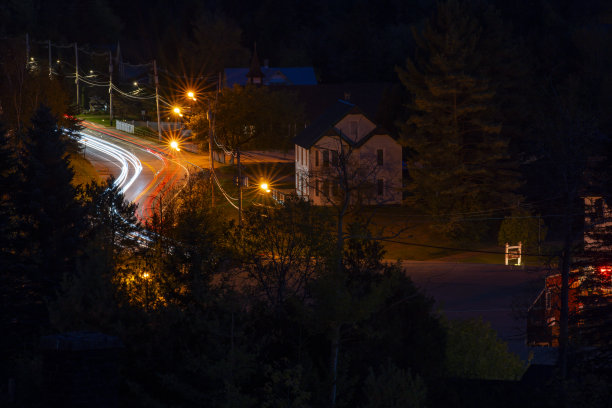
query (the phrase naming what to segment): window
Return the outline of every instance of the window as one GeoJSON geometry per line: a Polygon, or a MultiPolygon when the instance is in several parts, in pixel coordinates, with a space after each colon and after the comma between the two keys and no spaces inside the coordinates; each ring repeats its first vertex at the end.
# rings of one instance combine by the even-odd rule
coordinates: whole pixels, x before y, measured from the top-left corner
{"type": "Polygon", "coordinates": [[[595,219],[599,221],[599,220],[603,220],[604,216],[604,204],[603,199],[599,198],[597,199],[596,199],[593,206],[595,215],[594,216],[595,219]]]}
{"type": "Polygon", "coordinates": [[[377,152],[377,165],[381,166],[384,164],[383,151],[382,149],[378,149],[377,152]]]}
{"type": "Polygon", "coordinates": [[[327,150],[326,149],[323,153],[323,166],[325,167],[329,167],[329,151],[327,150]]]}
{"type": "Polygon", "coordinates": [[[317,178],[317,180],[315,180],[315,196],[317,196],[317,198],[320,194],[320,182],[317,178]]]}
{"type": "Polygon", "coordinates": [[[315,166],[318,167],[319,165],[319,152],[317,149],[315,152],[315,166]]]}
{"type": "Polygon", "coordinates": [[[350,136],[355,140],[357,139],[358,135],[358,122],[356,121],[350,121],[350,125],[349,123],[350,129],[350,136]]]}
{"type": "Polygon", "coordinates": [[[382,179],[378,179],[377,182],[377,194],[378,196],[382,196],[384,193],[384,180],[382,179]]]}
{"type": "Polygon", "coordinates": [[[332,151],[332,166],[334,167],[338,167],[339,163],[338,158],[338,152],[336,151],[332,151]]]}
{"type": "Polygon", "coordinates": [[[329,197],[329,184],[328,180],[324,180],[323,185],[322,192],[323,196],[328,197],[329,197]]]}

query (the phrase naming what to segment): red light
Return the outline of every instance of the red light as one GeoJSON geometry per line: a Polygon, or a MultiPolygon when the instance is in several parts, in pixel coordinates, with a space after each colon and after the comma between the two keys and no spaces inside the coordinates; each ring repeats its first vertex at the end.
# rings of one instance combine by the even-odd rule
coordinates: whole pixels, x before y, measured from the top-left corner
{"type": "Polygon", "coordinates": [[[599,272],[606,278],[610,278],[612,275],[612,267],[610,266],[600,266],[599,268],[599,272]]]}

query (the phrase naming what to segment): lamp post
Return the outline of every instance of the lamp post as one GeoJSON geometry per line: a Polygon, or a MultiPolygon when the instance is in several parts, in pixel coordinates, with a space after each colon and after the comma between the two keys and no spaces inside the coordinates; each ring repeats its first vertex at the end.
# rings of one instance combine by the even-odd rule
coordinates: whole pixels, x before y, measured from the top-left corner
{"type": "Polygon", "coordinates": [[[176,125],[177,129],[180,129],[180,118],[184,115],[181,113],[181,109],[179,107],[175,107],[174,106],[173,111],[176,116],[176,125]]]}

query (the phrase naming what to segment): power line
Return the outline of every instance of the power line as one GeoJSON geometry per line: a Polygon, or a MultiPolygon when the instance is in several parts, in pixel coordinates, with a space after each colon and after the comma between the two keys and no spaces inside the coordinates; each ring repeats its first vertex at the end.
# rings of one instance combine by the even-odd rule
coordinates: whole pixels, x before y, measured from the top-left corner
{"type": "MultiPolygon", "coordinates": [[[[464,248],[451,247],[439,246],[401,241],[387,239],[377,239],[380,241],[394,243],[409,246],[423,247],[428,248],[449,250],[463,252],[485,253],[494,254],[505,255],[506,252],[495,251],[479,250],[464,248]]],[[[549,255],[536,254],[524,253],[524,252],[520,255],[540,257],[545,257],[549,255]]],[[[369,238],[375,240],[375,238],[369,238]]]]}

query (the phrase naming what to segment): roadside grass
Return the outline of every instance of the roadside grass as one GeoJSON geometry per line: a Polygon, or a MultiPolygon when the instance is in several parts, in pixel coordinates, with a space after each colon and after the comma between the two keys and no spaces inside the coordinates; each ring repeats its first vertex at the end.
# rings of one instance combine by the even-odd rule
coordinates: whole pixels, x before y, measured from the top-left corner
{"type": "Polygon", "coordinates": [[[83,114],[78,116],[79,119],[88,121],[101,125],[108,126],[106,127],[111,126],[111,124],[108,115],[96,114],[83,114]]]}
{"type": "Polygon", "coordinates": [[[69,156],[70,163],[75,173],[75,175],[72,183],[75,186],[83,184],[87,184],[92,181],[101,182],[101,178],[97,171],[95,170],[94,166],[79,153],[74,153],[69,156]]]}

